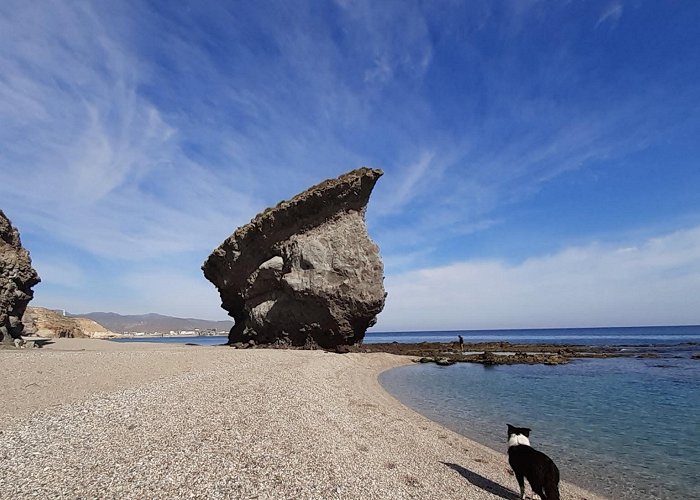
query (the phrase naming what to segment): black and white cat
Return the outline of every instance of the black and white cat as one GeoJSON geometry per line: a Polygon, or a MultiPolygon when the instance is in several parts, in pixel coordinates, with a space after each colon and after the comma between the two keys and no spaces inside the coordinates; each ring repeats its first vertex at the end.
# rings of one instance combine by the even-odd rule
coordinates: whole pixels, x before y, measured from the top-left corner
{"type": "Polygon", "coordinates": [[[525,499],[525,491],[524,478],[527,480],[535,494],[539,495],[544,500],[560,500],[558,485],[560,476],[557,466],[548,456],[530,446],[529,435],[531,428],[519,428],[508,424],[508,455],[509,463],[514,472],[520,488],[520,498],[525,499]]]}

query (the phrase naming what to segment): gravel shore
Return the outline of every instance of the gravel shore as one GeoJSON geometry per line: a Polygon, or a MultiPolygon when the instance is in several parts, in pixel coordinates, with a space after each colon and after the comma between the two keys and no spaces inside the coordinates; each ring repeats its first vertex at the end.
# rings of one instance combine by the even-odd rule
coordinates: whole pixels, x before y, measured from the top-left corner
{"type": "MultiPolygon", "coordinates": [[[[319,351],[253,350],[161,344],[126,344],[97,340],[61,339],[46,348],[27,351],[0,351],[3,382],[0,386],[0,498],[246,498],[269,499],[517,499],[517,484],[508,467],[506,456],[473,442],[413,412],[385,392],[377,382],[378,372],[410,362],[408,358],[384,353],[339,355],[319,351]]],[[[561,484],[562,499],[592,499],[600,498],[568,484],[561,484]]]]}

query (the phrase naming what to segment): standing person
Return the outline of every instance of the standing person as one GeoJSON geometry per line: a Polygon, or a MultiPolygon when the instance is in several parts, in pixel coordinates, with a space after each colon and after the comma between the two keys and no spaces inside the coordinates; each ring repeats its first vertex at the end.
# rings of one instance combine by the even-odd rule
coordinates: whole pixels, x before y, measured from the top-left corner
{"type": "Polygon", "coordinates": [[[462,336],[458,334],[460,350],[461,353],[463,353],[464,341],[463,337],[462,336]]]}

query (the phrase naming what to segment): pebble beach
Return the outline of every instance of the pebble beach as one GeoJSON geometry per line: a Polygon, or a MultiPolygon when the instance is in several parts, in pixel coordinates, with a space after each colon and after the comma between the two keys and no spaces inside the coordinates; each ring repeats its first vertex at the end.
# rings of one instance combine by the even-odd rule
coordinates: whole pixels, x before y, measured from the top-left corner
{"type": "MultiPolygon", "coordinates": [[[[142,343],[132,344],[90,339],[58,339],[42,349],[0,351],[3,381],[0,387],[0,498],[241,498],[274,499],[517,499],[517,483],[508,466],[505,451],[494,451],[443,427],[412,411],[386,392],[376,380],[379,372],[412,362],[410,357],[381,353],[336,354],[319,351],[250,349],[238,350],[225,347],[142,343]]],[[[595,500],[600,497],[567,483],[560,484],[562,498],[595,500]]]]}

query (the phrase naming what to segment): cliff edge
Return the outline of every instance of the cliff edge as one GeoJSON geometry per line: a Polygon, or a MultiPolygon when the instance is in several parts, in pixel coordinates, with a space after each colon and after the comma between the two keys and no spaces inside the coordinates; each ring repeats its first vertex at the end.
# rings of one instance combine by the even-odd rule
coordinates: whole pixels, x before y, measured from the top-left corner
{"type": "Polygon", "coordinates": [[[22,247],[19,232],[0,209],[0,342],[11,344],[15,340],[19,340],[23,331],[22,317],[28,304],[33,298],[33,287],[41,281],[36,271],[32,266],[31,259],[28,251],[22,247]]]}

